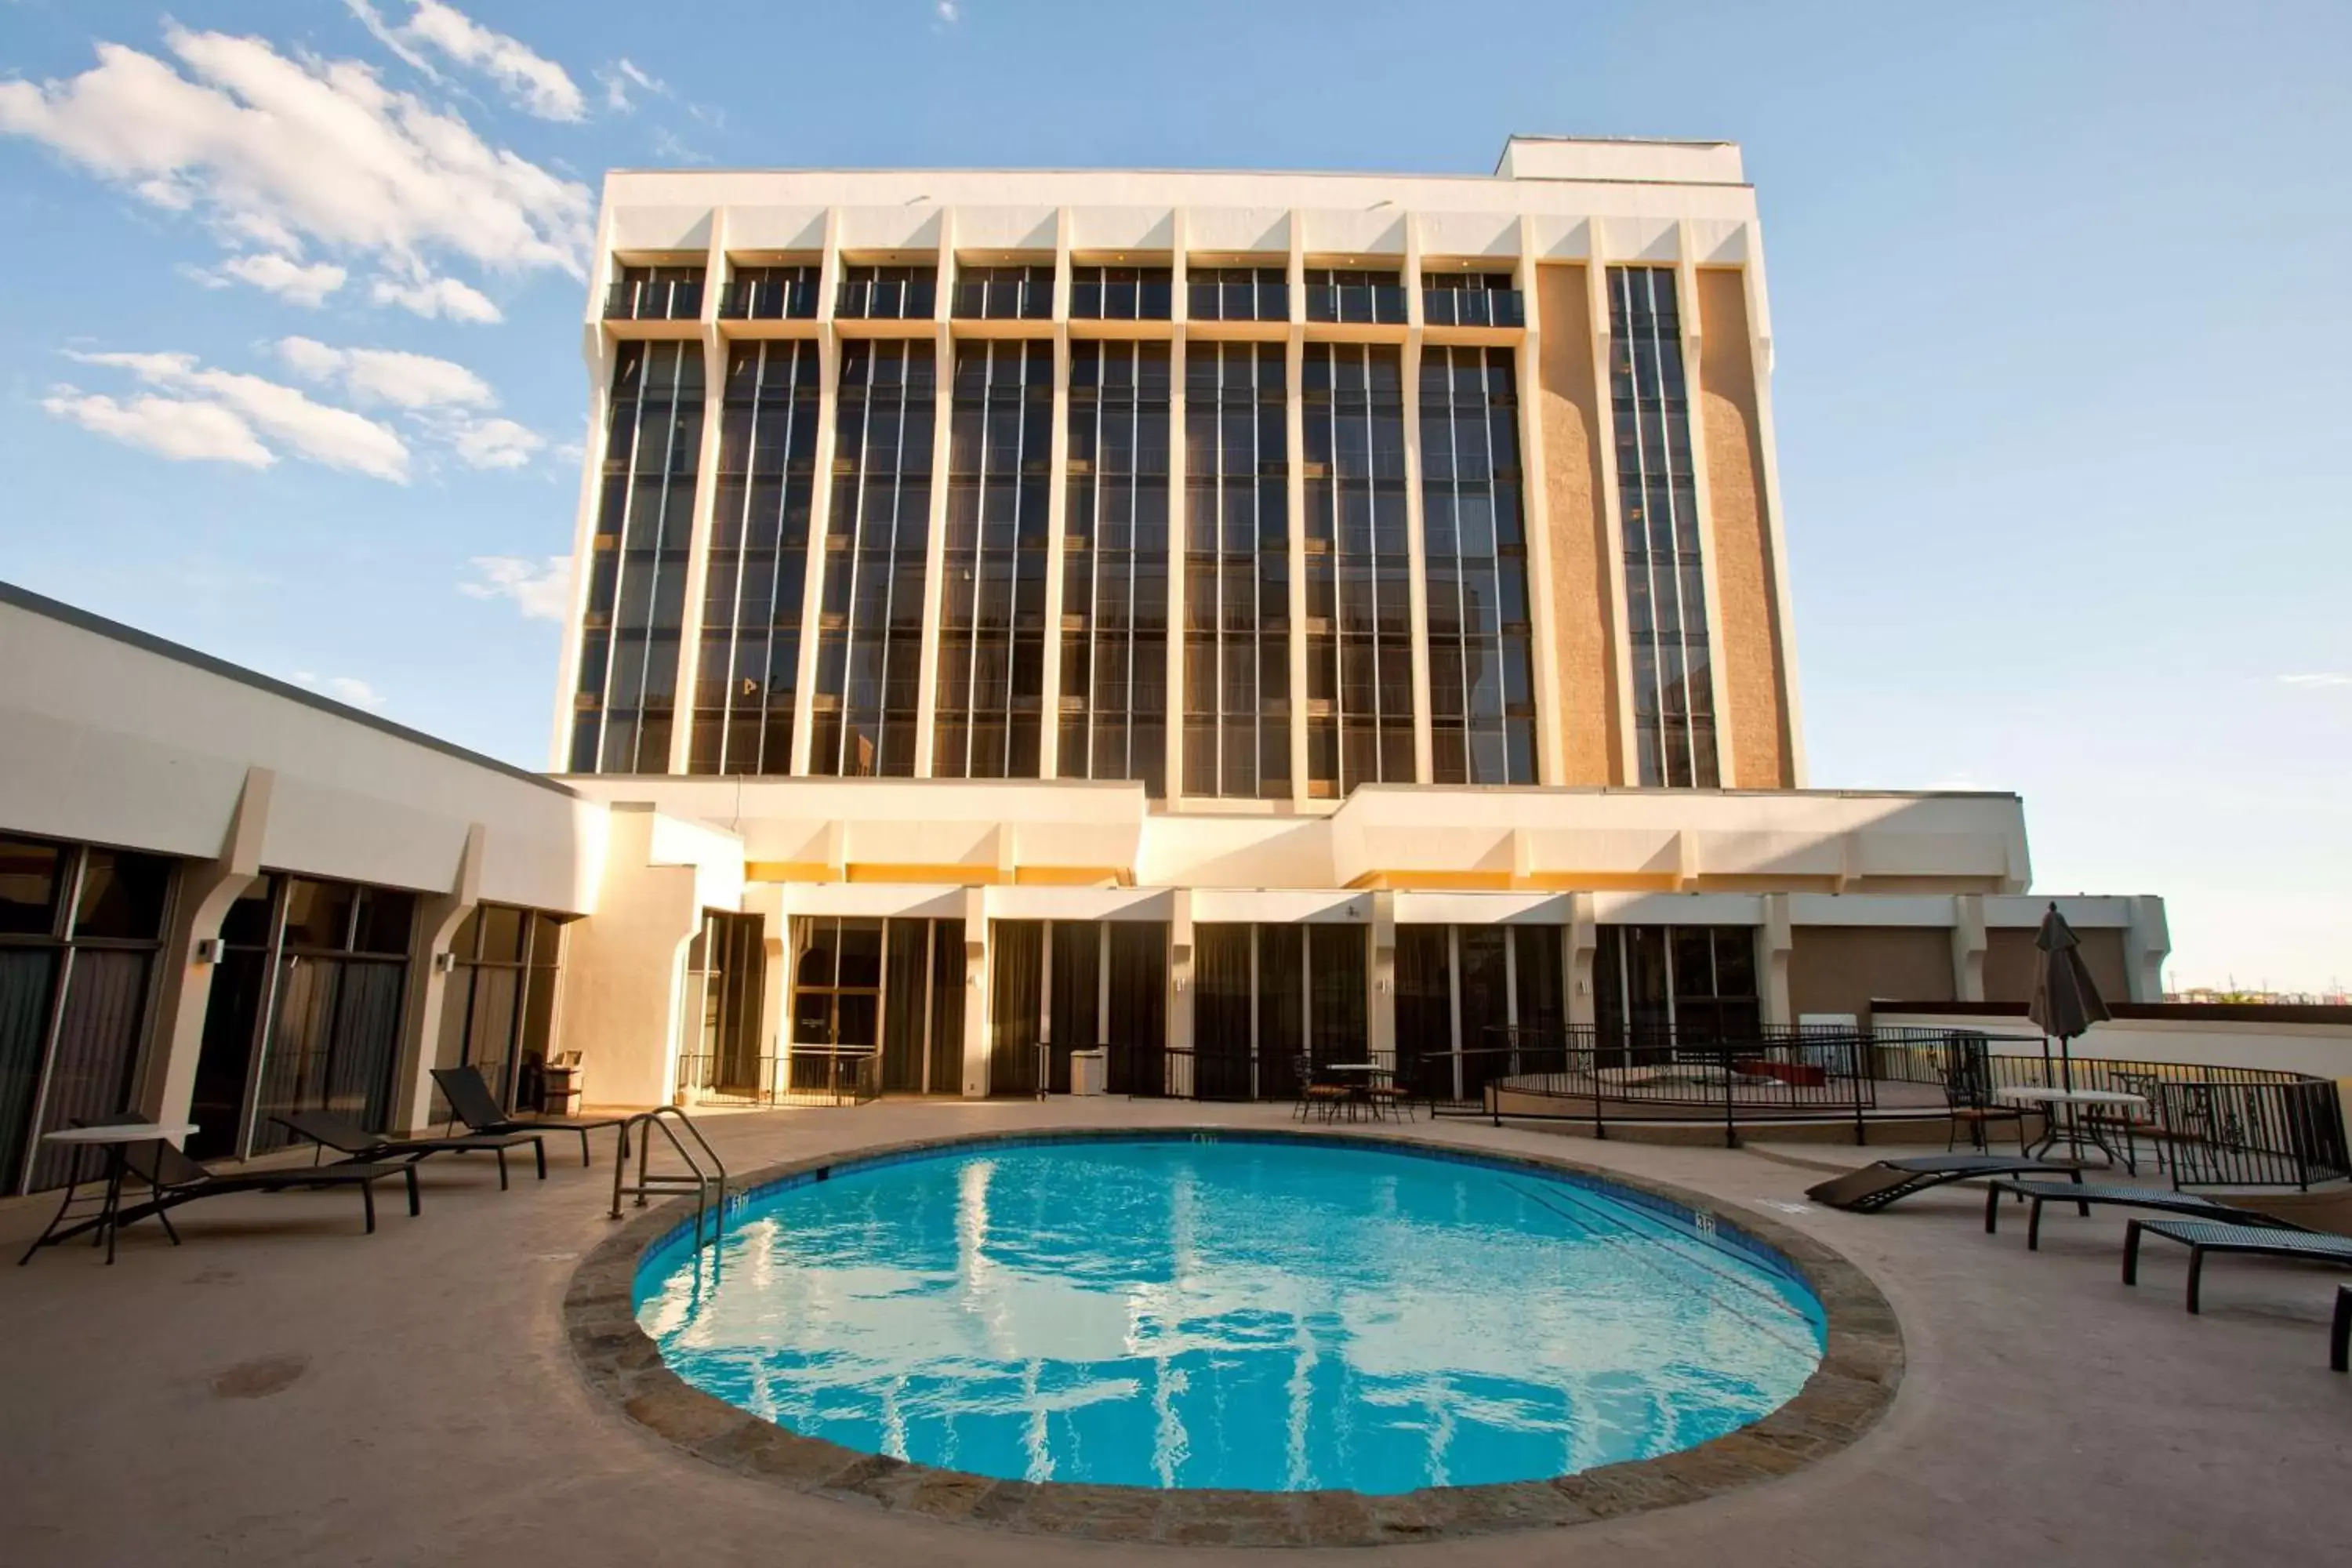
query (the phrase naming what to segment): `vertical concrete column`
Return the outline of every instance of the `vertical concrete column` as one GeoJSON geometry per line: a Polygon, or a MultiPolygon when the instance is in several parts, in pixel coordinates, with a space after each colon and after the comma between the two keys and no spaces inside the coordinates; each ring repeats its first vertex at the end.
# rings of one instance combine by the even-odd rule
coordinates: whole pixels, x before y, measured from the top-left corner
{"type": "Polygon", "coordinates": [[[1763,920],[1758,930],[1757,963],[1763,1021],[1768,1027],[1785,1029],[1794,1026],[1790,981],[1790,966],[1794,944],[1789,895],[1772,892],[1762,897],[1763,920]]]}
{"type": "Polygon", "coordinates": [[[1704,321],[1701,313],[1692,226],[1686,219],[1677,226],[1676,288],[1682,332],[1686,393],[1686,418],[1701,552],[1701,566],[1706,604],[1711,699],[1718,777],[1727,787],[1733,782],[1734,738],[1727,658],[1718,576],[1719,552],[1716,544],[1705,438],[1702,374],[1704,321]]]}
{"type": "Polygon", "coordinates": [[[1624,531],[1616,451],[1616,421],[1612,380],[1612,335],[1606,236],[1601,219],[1588,219],[1588,307],[1591,326],[1595,405],[1604,424],[1596,433],[1599,447],[1607,564],[1603,575],[1607,584],[1610,625],[1614,649],[1615,692],[1620,743],[1615,783],[1639,784],[1638,740],[1633,721],[1632,657],[1625,582],[1624,531]]]}
{"type": "Polygon", "coordinates": [[[603,324],[603,310],[614,266],[611,240],[612,211],[608,206],[599,219],[583,329],[583,356],[590,379],[591,400],[577,498],[569,614],[564,640],[559,653],[558,687],[550,742],[550,771],[569,772],[572,732],[575,719],[579,651],[594,548],[596,520],[602,491],[603,465],[609,435],[609,408],[614,343],[603,324]]]}
{"type": "Polygon", "coordinates": [[[1742,225],[1743,275],[1754,376],[1757,436],[1760,453],[1759,496],[1776,596],[1775,617],[1782,632],[1780,649],[1783,699],[1788,733],[1785,742],[1792,788],[1808,788],[1787,556],[1782,520],[1770,390],[1773,353],[1760,238],[1755,223],[1742,225]]]}
{"type": "Polygon", "coordinates": [[[1171,212],[1171,318],[1168,515],[1169,552],[1168,573],[1163,798],[1173,803],[1183,795],[1185,687],[1184,668],[1187,528],[1186,370],[1189,310],[1186,255],[1187,212],[1180,207],[1171,212]]]}
{"type": "Polygon", "coordinates": [[[1573,1027],[1590,1028],[1595,1024],[1597,1012],[1595,963],[1597,948],[1597,902],[1593,892],[1581,891],[1570,894],[1568,921],[1565,929],[1569,1023],[1573,1027]]]}
{"type": "Polygon", "coordinates": [[[988,1094],[992,1037],[990,963],[992,942],[985,888],[967,888],[962,891],[964,944],[963,1093],[966,1098],[983,1098],[988,1094]]]}
{"type": "MultiPolygon", "coordinates": [[[[1288,330],[1286,366],[1286,505],[1288,515],[1290,627],[1288,647],[1291,694],[1289,706],[1293,804],[1301,805],[1309,798],[1307,724],[1306,544],[1303,459],[1304,423],[1302,392],[1305,328],[1295,319],[1288,330]]],[[[1297,261],[1297,215],[1293,213],[1294,278],[1303,279],[1303,265],[1297,261]]],[[[1303,292],[1303,282],[1293,284],[1295,318],[1303,292]]]]}
{"type": "Polygon", "coordinates": [[[931,777],[932,770],[944,578],[944,537],[947,514],[953,410],[954,344],[951,320],[955,262],[952,208],[942,208],[939,217],[938,261],[933,331],[935,346],[935,424],[919,676],[918,709],[913,773],[919,777],[931,777]]]}
{"type": "Polygon", "coordinates": [[[478,906],[481,863],[487,842],[487,826],[470,823],[451,889],[421,898],[410,950],[401,1037],[396,1058],[394,1091],[391,1101],[397,1131],[413,1131],[431,1126],[434,1089],[429,1069],[434,1066],[450,976],[440,963],[464,918],[478,906]]]}
{"type": "Polygon", "coordinates": [[[1168,1000],[1166,1043],[1171,1052],[1191,1051],[1195,1037],[1194,970],[1194,933],[1192,889],[1179,887],[1171,890],[1170,933],[1170,994],[1168,1000]]]}
{"type": "Polygon", "coordinates": [[[819,399],[799,652],[795,676],[795,718],[789,767],[794,776],[806,776],[811,771],[816,678],[822,633],[823,591],[834,498],[841,342],[835,321],[840,279],[839,208],[826,209],[818,288],[816,347],[819,357],[819,399]]]}
{"type": "Polygon", "coordinates": [[[561,980],[562,998],[561,1048],[581,1051],[597,1098],[606,1103],[647,1106],[669,1100],[676,1082],[685,953],[702,923],[695,868],[652,863],[653,807],[647,803],[615,803],[606,814],[607,847],[595,914],[570,927],[561,980]]]}
{"type": "Polygon", "coordinates": [[[1423,344],[1423,304],[1421,287],[1422,250],[1417,214],[1405,213],[1403,279],[1407,302],[1407,335],[1401,360],[1409,563],[1408,587],[1415,783],[1433,783],[1433,721],[1431,695],[1431,671],[1422,431],[1419,391],[1423,344]]]}
{"type": "Polygon", "coordinates": [[[784,1084],[788,1049],[785,1023],[789,1016],[790,963],[789,919],[783,909],[783,888],[776,883],[746,883],[741,900],[742,912],[759,915],[761,921],[762,960],[759,1027],[756,1037],[763,1054],[772,1061],[773,1083],[784,1084]]]}
{"type": "Polygon", "coordinates": [[[2161,969],[2169,951],[2168,925],[2163,901],[2159,897],[2134,896],[2128,901],[2131,922],[2124,936],[2130,1003],[2160,1003],[2164,998],[2161,969]]]}
{"type": "Polygon", "coordinates": [[[718,465],[723,430],[727,348],[719,322],[718,310],[727,271],[725,236],[727,208],[713,210],[698,326],[706,363],[703,416],[681,616],[668,773],[687,773],[697,710],[709,551],[715,513],[718,465]]]}
{"type": "Polygon", "coordinates": [[[1368,1040],[1372,1060],[1393,1068],[1397,1048],[1396,1002],[1395,994],[1396,943],[1395,892],[1379,889],[1369,895],[1370,905],[1370,949],[1367,972],[1367,1004],[1368,1040]]]}
{"type": "Polygon", "coordinates": [[[1542,426],[1541,333],[1545,328],[1540,312],[1537,246],[1533,218],[1521,217],[1515,282],[1525,302],[1527,328],[1515,352],[1514,372],[1519,417],[1522,519],[1525,531],[1532,653],[1531,693],[1536,717],[1537,783],[1556,785],[1565,781],[1565,707],[1560,699],[1556,664],[1561,608],[1556,600],[1549,500],[1542,426]]]}
{"type": "Polygon", "coordinates": [[[1955,895],[1953,922],[1950,932],[1954,999],[1963,1002],[1984,1001],[1984,967],[1989,942],[1982,895],[1955,895]]]}
{"type": "Polygon", "coordinates": [[[1040,705],[1039,778],[1059,777],[1064,606],[1071,363],[1070,309],[1072,287],[1071,211],[1066,205],[1057,211],[1055,275],[1052,310],[1054,360],[1052,426],[1049,437],[1047,554],[1044,587],[1040,705]]]}
{"type": "Polygon", "coordinates": [[[260,874],[262,852],[268,831],[275,774],[270,769],[250,766],[217,855],[212,860],[190,863],[183,868],[163,945],[156,960],[157,996],[149,1052],[142,1072],[135,1103],[142,1113],[157,1121],[184,1121],[189,1114],[215,963],[212,959],[198,961],[198,945],[216,940],[226,913],[260,874]]]}

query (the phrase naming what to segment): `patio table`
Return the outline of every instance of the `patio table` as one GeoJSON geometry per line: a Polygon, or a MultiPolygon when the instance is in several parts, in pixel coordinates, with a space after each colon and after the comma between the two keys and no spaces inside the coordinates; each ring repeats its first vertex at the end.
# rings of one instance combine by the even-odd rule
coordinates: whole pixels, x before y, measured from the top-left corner
{"type": "Polygon", "coordinates": [[[123,1182],[130,1173],[124,1152],[130,1145],[161,1140],[178,1142],[199,1130],[195,1124],[131,1122],[64,1129],[44,1133],[44,1142],[70,1147],[74,1154],[64,1197],[49,1225],[18,1261],[26,1262],[41,1247],[58,1245],[82,1234],[98,1231],[107,1245],[109,1264],[112,1264],[123,1182]],[[97,1215],[66,1225],[80,1182],[81,1150],[93,1147],[104,1150],[106,1156],[105,1187],[97,1215]]]}
{"type": "Polygon", "coordinates": [[[2137,1173],[2136,1158],[2126,1133],[2126,1150],[2118,1152],[2100,1133],[2095,1124],[2084,1124],[2080,1112],[2089,1107],[2128,1108],[2145,1111],[2150,1107],[2146,1096],[2119,1090],[2079,1089],[2014,1084],[1995,1089],[1995,1098],[2013,1103],[2043,1105],[2048,1110],[2064,1114],[2045,1114],[2045,1135],[2030,1153],[2045,1154],[2059,1142],[2066,1142],[2077,1159],[2085,1146],[2098,1147],[2113,1163],[2119,1160],[2129,1172],[2137,1173]]]}

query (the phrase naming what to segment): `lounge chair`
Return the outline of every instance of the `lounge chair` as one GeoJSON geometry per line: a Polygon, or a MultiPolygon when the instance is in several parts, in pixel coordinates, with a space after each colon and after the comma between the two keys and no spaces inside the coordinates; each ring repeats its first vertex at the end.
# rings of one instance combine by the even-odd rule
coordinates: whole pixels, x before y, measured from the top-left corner
{"type": "Polygon", "coordinates": [[[2342,1374],[2352,1369],[2352,1285],[2338,1286],[2330,1332],[2330,1363],[2332,1370],[2342,1374]]]}
{"type": "Polygon", "coordinates": [[[2141,1208],[2239,1226],[2301,1231],[2304,1227],[2200,1195],[2164,1188],[2073,1184],[2010,1178],[1989,1181],[1985,1219],[1986,1233],[1996,1234],[1999,1200],[2005,1194],[2031,1201],[2028,1237],[2029,1250],[2037,1250],[2043,1205],[2048,1202],[2073,1203],[2086,1218],[2093,1204],[2141,1208]]]}
{"type": "Polygon", "coordinates": [[[2352,1268],[2352,1237],[2266,1226],[2196,1221],[2132,1220],[2127,1225],[2123,1264],[2123,1283],[2136,1285],[2142,1235],[2154,1235],[2189,1246],[2190,1254],[2186,1301],[2189,1312],[2200,1312],[2202,1267],[2209,1253],[2284,1258],[2352,1268]]]}
{"type": "Polygon", "coordinates": [[[472,1134],[484,1137],[538,1131],[576,1131],[580,1138],[583,1167],[592,1164],[588,1132],[610,1127],[620,1129],[619,1158],[627,1159],[627,1117],[588,1118],[508,1117],[478,1068],[468,1066],[432,1069],[432,1077],[455,1114],[472,1134]]]}
{"type": "Polygon", "coordinates": [[[1981,1177],[2022,1174],[2063,1174],[2078,1183],[2082,1178],[2079,1165],[2032,1157],[1981,1154],[1946,1154],[1881,1161],[1813,1186],[1805,1194],[1815,1202],[1854,1212],[1875,1212],[1905,1197],[1951,1182],[1981,1177]]]}
{"type": "Polygon", "coordinates": [[[501,1190],[509,1186],[506,1151],[528,1144],[534,1150],[540,1180],[546,1178],[546,1156],[541,1133],[390,1139],[367,1131],[341,1117],[325,1111],[295,1111],[273,1114],[272,1120],[323,1149],[344,1154],[347,1162],[375,1163],[396,1161],[415,1162],[437,1152],[492,1152],[497,1157],[501,1190]]]}

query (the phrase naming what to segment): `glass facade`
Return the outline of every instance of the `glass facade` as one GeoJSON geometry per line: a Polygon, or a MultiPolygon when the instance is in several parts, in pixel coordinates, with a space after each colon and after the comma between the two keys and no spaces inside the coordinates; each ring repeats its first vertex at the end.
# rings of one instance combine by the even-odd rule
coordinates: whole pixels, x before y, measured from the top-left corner
{"type": "Polygon", "coordinates": [[[1282,321],[1289,320],[1287,273],[1286,268],[1195,267],[1187,271],[1187,306],[1191,319],[1215,321],[1282,321]]]}
{"type": "Polygon", "coordinates": [[[683,609],[702,435],[705,363],[699,342],[628,342],[617,345],[600,499],[581,639],[570,767],[576,773],[667,773],[669,765],[683,609]]]}
{"type": "Polygon", "coordinates": [[[1290,739],[1288,468],[1286,350],[1280,344],[1194,342],[1186,350],[1186,487],[1183,793],[1200,796],[1283,797],[1291,794],[1290,739]]]}
{"type": "Polygon", "coordinates": [[[1164,267],[1087,266],[1074,266],[1070,313],[1072,320],[1124,320],[1165,321],[1171,317],[1172,270],[1164,267]]]}
{"type": "Polygon", "coordinates": [[[1421,441],[1433,747],[1433,783],[1528,785],[1537,782],[1531,646],[1513,352],[1508,348],[1426,347],[1421,363],[1421,441]]]}
{"type": "Polygon", "coordinates": [[[1166,794],[1167,680],[1171,353],[1167,343],[1080,341],[1071,343],[1057,770],[1061,777],[1140,780],[1154,798],[1166,794]]]}
{"type": "Polygon", "coordinates": [[[849,319],[926,320],[934,317],[938,274],[935,266],[925,263],[917,265],[844,265],[836,305],[836,315],[849,319]]]}
{"type": "Polygon", "coordinates": [[[1363,783],[1415,781],[1412,627],[1401,351],[1391,345],[1309,344],[1306,347],[1302,390],[1305,472],[1308,793],[1318,797],[1343,795],[1363,783]]]}
{"type": "Polygon", "coordinates": [[[1425,325],[1435,327],[1517,328],[1525,325],[1524,299],[1509,273],[1436,271],[1423,274],[1423,314],[1425,325]]]}
{"type": "Polygon", "coordinates": [[[1558,1047],[1567,1023],[1563,931],[1558,925],[1400,925],[1396,951],[1396,1037],[1400,1081],[1434,1099],[1475,1098],[1487,1081],[1516,1070],[1510,1048],[1517,1043],[1558,1047]]]}
{"type": "Polygon", "coordinates": [[[544,1063],[550,1047],[562,948],[562,924],[552,915],[508,906],[483,904],[467,915],[449,942],[454,965],[446,983],[434,1066],[475,1066],[503,1108],[519,1110],[536,1110],[541,1104],[544,1063]]]}
{"type": "Polygon", "coordinates": [[[1643,785],[1714,787],[1719,784],[1703,567],[1675,269],[1669,268],[1612,267],[1608,271],[1611,320],[1611,372],[1639,773],[1643,785]]]}
{"type": "Polygon", "coordinates": [[[911,776],[914,765],[936,400],[934,349],[930,342],[849,340],[842,345],[835,434],[834,492],[826,537],[811,763],[813,774],[911,776]]]}
{"type": "Polygon", "coordinates": [[[952,302],[952,314],[959,319],[1043,320],[1051,318],[1055,268],[1050,264],[961,268],[952,302]]]}
{"type": "Polygon", "coordinates": [[[617,268],[617,276],[608,293],[604,315],[614,320],[695,321],[701,311],[706,268],[698,265],[680,266],[629,266],[617,268]]]}
{"type": "Polygon", "coordinates": [[[1038,775],[1055,353],[1050,341],[1031,339],[961,343],[955,360],[932,773],[940,777],[1033,778],[1038,775]]]}
{"type": "Polygon", "coordinates": [[[1402,325],[1407,321],[1406,296],[1397,272],[1356,268],[1308,268],[1305,273],[1307,321],[1318,322],[1402,325]]]}
{"type": "Polygon", "coordinates": [[[722,319],[752,320],[814,319],[817,314],[820,267],[814,263],[738,268],[721,297],[719,313],[722,319]]]}
{"type": "Polygon", "coordinates": [[[819,408],[820,357],[816,342],[739,342],[730,347],[705,591],[701,649],[688,768],[691,773],[751,774],[790,773],[819,408]]]}
{"type": "Polygon", "coordinates": [[[1601,1043],[1606,1047],[1755,1040],[1761,1026],[1755,928],[1741,926],[1603,926],[1600,928],[1594,963],[1595,1016],[1601,1043]]]}

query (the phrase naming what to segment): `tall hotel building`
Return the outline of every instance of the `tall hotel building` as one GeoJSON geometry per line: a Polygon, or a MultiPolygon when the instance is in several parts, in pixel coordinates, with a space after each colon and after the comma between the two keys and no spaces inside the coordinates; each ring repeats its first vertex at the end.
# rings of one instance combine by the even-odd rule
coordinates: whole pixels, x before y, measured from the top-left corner
{"type": "MultiPolygon", "coordinates": [[[[1393,1060],[1420,1088],[1461,1092],[1497,1028],[1662,1031],[1708,1041],[1826,1021],[1869,1023],[1874,1003],[2016,1002],[2030,987],[2034,922],[2021,803],[2012,795],[1817,790],[1807,779],[1770,388],[1772,335],[1755,199],[1732,144],[1528,139],[1485,175],[941,171],[617,172],[607,179],[583,335],[595,420],[578,505],[576,590],[551,731],[552,776],[525,773],[13,588],[0,603],[0,1192],[64,1179],[39,1133],[122,1107],[199,1123],[198,1154],[246,1154],[286,1141],[272,1114],[320,1104],[394,1129],[432,1119],[431,1065],[468,1061],[526,1100],[550,1051],[580,1053],[592,1100],[620,1104],[798,1091],[873,1076],[883,1092],[977,1096],[1065,1088],[1074,1049],[1111,1046],[1115,1088],[1228,1098],[1289,1094],[1300,1061],[1393,1060]]],[[[2155,1001],[2168,939],[2157,899],[2062,900],[2108,995],[2155,1001]]]]}

